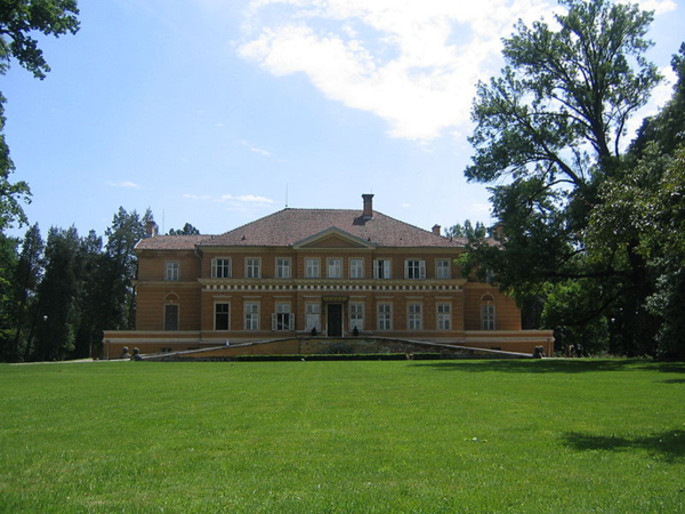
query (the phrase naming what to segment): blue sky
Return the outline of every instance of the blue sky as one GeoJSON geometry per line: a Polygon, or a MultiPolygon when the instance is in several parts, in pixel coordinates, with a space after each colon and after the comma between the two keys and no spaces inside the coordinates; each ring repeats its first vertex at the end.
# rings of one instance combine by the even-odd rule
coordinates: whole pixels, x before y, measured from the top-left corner
{"type": "MultiPolygon", "coordinates": [[[[75,226],[83,236],[92,228],[102,235],[119,206],[141,212],[149,207],[164,232],[190,222],[204,233],[221,233],[288,206],[303,208],[362,208],[361,194],[372,192],[375,209],[428,230],[436,223],[446,227],[467,219],[490,222],[488,194],[484,185],[466,183],[462,172],[473,154],[466,138],[473,129],[468,116],[477,80],[496,75],[502,64],[500,38],[511,34],[515,20],[551,19],[557,2],[542,0],[485,0],[469,3],[425,0],[81,0],[81,30],[74,36],[40,39],[52,72],[41,82],[15,64],[2,79],[7,118],[6,134],[16,168],[13,180],[27,180],[33,192],[33,201],[25,209],[31,223],[38,222],[45,235],[50,226],[75,226]]],[[[671,77],[669,61],[684,38],[685,3],[674,0],[639,1],[641,7],[657,11],[650,36],[657,43],[648,56],[671,77]]],[[[656,90],[653,102],[640,115],[650,114],[671,95],[669,84],[656,90]]]]}

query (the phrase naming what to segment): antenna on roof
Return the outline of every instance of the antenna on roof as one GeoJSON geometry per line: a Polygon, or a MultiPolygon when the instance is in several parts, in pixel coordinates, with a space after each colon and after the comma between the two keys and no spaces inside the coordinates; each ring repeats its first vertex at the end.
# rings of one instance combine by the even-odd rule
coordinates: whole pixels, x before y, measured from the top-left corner
{"type": "Polygon", "coordinates": [[[285,195],[285,208],[288,208],[288,185],[286,182],[285,195]]]}

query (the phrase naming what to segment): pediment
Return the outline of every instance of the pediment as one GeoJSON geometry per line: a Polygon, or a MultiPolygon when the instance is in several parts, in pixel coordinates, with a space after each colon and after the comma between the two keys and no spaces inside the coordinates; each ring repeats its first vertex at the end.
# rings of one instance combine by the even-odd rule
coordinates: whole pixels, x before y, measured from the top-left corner
{"type": "Polygon", "coordinates": [[[293,248],[298,249],[348,249],[352,248],[365,249],[370,249],[376,247],[370,242],[359,238],[336,227],[332,227],[294,243],[293,248]]]}

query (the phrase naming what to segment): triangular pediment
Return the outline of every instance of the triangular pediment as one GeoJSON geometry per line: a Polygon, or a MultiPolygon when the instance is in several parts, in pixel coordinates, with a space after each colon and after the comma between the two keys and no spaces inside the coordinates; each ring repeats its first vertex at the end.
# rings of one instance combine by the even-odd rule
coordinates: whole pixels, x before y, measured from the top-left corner
{"type": "Polygon", "coordinates": [[[376,246],[369,241],[365,241],[355,236],[336,227],[331,227],[323,231],[312,235],[293,244],[293,248],[298,249],[347,249],[351,248],[370,249],[376,246]]]}

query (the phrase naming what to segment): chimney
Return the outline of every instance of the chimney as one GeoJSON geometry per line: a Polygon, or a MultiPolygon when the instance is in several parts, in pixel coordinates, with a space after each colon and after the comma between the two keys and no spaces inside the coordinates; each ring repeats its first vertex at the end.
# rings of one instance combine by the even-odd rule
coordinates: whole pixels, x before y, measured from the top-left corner
{"type": "Polygon", "coordinates": [[[157,235],[158,231],[158,227],[154,220],[149,220],[146,225],[146,237],[153,237],[157,235]]]}
{"type": "Polygon", "coordinates": [[[432,228],[432,233],[436,235],[440,236],[441,226],[437,224],[435,224],[432,228]]]}
{"type": "Polygon", "coordinates": [[[373,208],[372,201],[374,194],[362,194],[363,202],[363,214],[362,216],[364,220],[369,220],[373,218],[373,208]]]}

